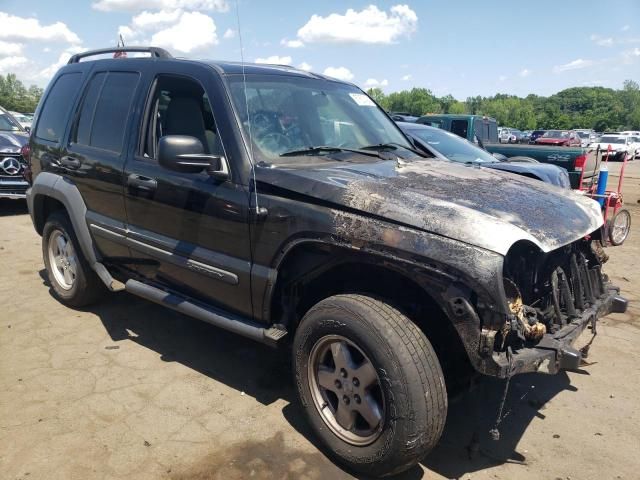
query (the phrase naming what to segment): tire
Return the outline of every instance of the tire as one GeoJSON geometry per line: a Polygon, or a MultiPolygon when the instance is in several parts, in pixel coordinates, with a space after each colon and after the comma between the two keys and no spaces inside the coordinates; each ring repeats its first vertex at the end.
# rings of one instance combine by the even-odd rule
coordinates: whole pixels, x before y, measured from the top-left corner
{"type": "Polygon", "coordinates": [[[629,211],[625,209],[621,209],[610,219],[608,220],[607,227],[608,235],[610,243],[614,246],[620,246],[625,242],[629,235],[631,224],[631,215],[629,211]]]}
{"type": "Polygon", "coordinates": [[[69,218],[64,211],[59,210],[54,212],[48,217],[43,230],[42,243],[43,257],[49,280],[54,296],[62,303],[68,306],[77,308],[87,306],[94,303],[103,297],[108,291],[97,275],[89,265],[83,254],[69,218]],[[56,259],[65,263],[60,266],[56,266],[56,259]],[[64,255],[58,255],[64,251],[64,255]],[[60,246],[64,244],[64,248],[60,246]]]}
{"type": "Polygon", "coordinates": [[[329,456],[350,471],[378,477],[398,473],[408,469],[420,461],[435,445],[441,436],[447,413],[447,395],[442,369],[432,346],[420,329],[398,310],[383,302],[367,296],[351,294],[332,296],[318,303],[304,316],[295,334],[293,349],[294,372],[299,398],[308,420],[329,456]],[[353,409],[349,420],[355,419],[350,431],[338,422],[338,409],[341,405],[353,409]],[[367,405],[378,408],[365,408],[369,415],[354,414],[353,410],[367,405]],[[338,367],[344,364],[352,365],[345,374],[338,367]],[[365,418],[381,418],[375,426],[365,418]],[[332,389],[324,389],[320,383],[333,385],[332,389]],[[364,383],[371,383],[370,388],[364,388],[364,383]],[[363,379],[361,384],[358,380],[358,375],[363,379]],[[335,382],[344,382],[339,387],[335,382]]]}

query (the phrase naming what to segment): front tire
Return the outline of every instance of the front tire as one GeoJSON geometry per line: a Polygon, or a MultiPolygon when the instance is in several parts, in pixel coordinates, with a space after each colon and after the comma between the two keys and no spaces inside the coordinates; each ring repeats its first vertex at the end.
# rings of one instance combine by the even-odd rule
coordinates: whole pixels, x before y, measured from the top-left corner
{"type": "Polygon", "coordinates": [[[441,436],[447,412],[447,397],[443,373],[433,348],[421,330],[402,313],[384,302],[362,295],[336,295],[319,302],[302,319],[294,339],[293,359],[298,395],[309,422],[330,456],[349,470],[368,475],[383,476],[407,470],[418,462],[433,448],[441,436]]]}
{"type": "Polygon", "coordinates": [[[52,290],[55,297],[65,305],[77,308],[87,306],[97,301],[107,293],[107,289],[97,275],[89,265],[83,254],[68,216],[62,211],[55,211],[48,217],[43,230],[42,241],[43,258],[52,290]]]}

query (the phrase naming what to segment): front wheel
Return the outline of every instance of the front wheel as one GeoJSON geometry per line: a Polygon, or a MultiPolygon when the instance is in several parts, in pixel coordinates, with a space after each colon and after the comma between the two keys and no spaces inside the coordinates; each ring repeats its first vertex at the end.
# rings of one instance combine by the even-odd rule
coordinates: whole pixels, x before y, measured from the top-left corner
{"type": "Polygon", "coordinates": [[[310,424],[330,456],[348,469],[362,474],[380,476],[398,473],[411,467],[427,454],[440,438],[446,417],[447,397],[443,374],[434,350],[422,331],[398,310],[383,302],[363,295],[337,295],[321,301],[306,314],[297,329],[294,341],[294,367],[298,395],[310,424]]]}
{"type": "Polygon", "coordinates": [[[631,224],[631,216],[629,211],[625,209],[620,209],[608,223],[608,234],[610,242],[614,246],[619,246],[623,244],[629,235],[631,224]]]}

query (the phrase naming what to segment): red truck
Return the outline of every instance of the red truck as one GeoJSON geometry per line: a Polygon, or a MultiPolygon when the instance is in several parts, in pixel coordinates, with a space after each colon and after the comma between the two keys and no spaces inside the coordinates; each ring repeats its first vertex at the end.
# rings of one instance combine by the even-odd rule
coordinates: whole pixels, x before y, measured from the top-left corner
{"type": "Polygon", "coordinates": [[[535,144],[539,145],[556,146],[572,146],[581,147],[581,140],[577,132],[573,130],[549,130],[535,140],[535,144]]]}

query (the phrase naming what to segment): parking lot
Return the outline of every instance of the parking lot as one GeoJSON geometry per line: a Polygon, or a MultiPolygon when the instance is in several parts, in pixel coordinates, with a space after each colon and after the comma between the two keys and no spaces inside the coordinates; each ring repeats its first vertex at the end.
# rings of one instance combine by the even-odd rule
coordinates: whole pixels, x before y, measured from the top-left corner
{"type": "MultiPolygon", "coordinates": [[[[83,311],[67,309],[51,296],[42,261],[40,242],[22,201],[1,201],[0,206],[0,471],[0,477],[8,479],[137,479],[352,478],[320,453],[296,403],[286,352],[278,352],[124,293],[115,294],[99,306],[83,311]]],[[[637,453],[640,424],[637,408],[640,389],[637,361],[640,350],[640,160],[628,165],[624,199],[633,216],[631,237],[624,246],[607,250],[611,258],[605,269],[631,303],[628,313],[608,316],[600,324],[584,370],[555,376],[525,375],[513,379],[498,443],[490,440],[488,432],[496,418],[503,383],[484,381],[475,391],[451,402],[444,435],[438,447],[417,467],[401,478],[556,479],[638,479],[640,459],[637,453]]],[[[579,341],[582,346],[591,338],[588,330],[579,341]]],[[[614,175],[620,164],[610,166],[614,175]]]]}

